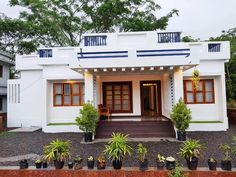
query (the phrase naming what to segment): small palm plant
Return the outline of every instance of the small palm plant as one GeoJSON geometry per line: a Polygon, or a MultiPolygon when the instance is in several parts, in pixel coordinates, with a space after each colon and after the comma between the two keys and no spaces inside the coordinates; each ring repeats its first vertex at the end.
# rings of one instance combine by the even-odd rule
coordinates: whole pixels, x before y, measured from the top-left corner
{"type": "Polygon", "coordinates": [[[119,133],[112,133],[112,137],[108,142],[106,146],[105,144],[105,148],[104,153],[108,155],[111,160],[112,158],[114,168],[116,169],[120,169],[122,165],[122,160],[128,155],[130,156],[132,152],[133,149],[127,143],[128,139],[128,135],[126,135],[119,133]]]}
{"type": "MultiPolygon", "coordinates": [[[[221,144],[219,147],[219,148],[224,156],[224,157],[221,161],[221,167],[223,170],[227,170],[230,171],[232,169],[231,160],[230,154],[231,148],[228,144],[224,143],[226,144],[221,144]]],[[[233,152],[234,154],[234,151],[233,152]]]]}
{"type": "Polygon", "coordinates": [[[201,150],[203,149],[203,145],[198,141],[200,140],[190,139],[186,141],[180,146],[180,150],[179,155],[185,158],[187,162],[188,168],[192,170],[195,170],[197,167],[199,156],[200,158],[201,150]]]}
{"type": "Polygon", "coordinates": [[[148,151],[146,147],[144,147],[140,142],[137,146],[137,153],[140,167],[139,165],[139,167],[141,171],[147,170],[148,168],[148,160],[146,159],[146,155],[148,151]]]}
{"type": "Polygon", "coordinates": [[[70,157],[70,151],[71,143],[68,139],[68,141],[64,141],[57,139],[49,143],[49,145],[44,146],[44,159],[46,159],[48,161],[54,161],[54,164],[56,168],[63,168],[65,159],[69,157],[70,157]]]}

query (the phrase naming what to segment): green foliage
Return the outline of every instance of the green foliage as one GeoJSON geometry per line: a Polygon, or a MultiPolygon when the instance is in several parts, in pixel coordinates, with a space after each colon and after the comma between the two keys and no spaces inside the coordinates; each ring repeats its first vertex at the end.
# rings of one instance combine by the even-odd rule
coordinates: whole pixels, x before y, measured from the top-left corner
{"type": "Polygon", "coordinates": [[[233,141],[232,144],[232,152],[235,156],[236,154],[236,136],[233,136],[232,141],[233,141]]]}
{"type": "Polygon", "coordinates": [[[226,87],[227,99],[236,99],[236,61],[236,28],[232,28],[227,31],[222,31],[222,35],[218,37],[214,38],[210,38],[210,41],[230,41],[230,59],[228,63],[225,63],[226,79],[226,87]]]}
{"type": "Polygon", "coordinates": [[[16,133],[10,132],[5,131],[0,133],[0,138],[8,138],[16,135],[14,134],[16,133]]]}
{"type": "Polygon", "coordinates": [[[172,120],[173,123],[179,132],[185,132],[185,130],[189,127],[189,123],[190,123],[192,117],[191,116],[191,110],[187,108],[187,107],[181,97],[178,102],[174,105],[170,114],[170,116],[172,120]]]}
{"type": "Polygon", "coordinates": [[[77,155],[74,159],[74,162],[77,163],[81,163],[83,160],[81,156],[77,155]]]}
{"type": "Polygon", "coordinates": [[[191,36],[186,36],[182,37],[182,42],[198,42],[201,40],[199,38],[195,39],[191,36]]]}
{"type": "Polygon", "coordinates": [[[227,102],[227,108],[236,108],[236,100],[234,100],[230,98],[229,99],[227,102]]]}
{"type": "Polygon", "coordinates": [[[90,103],[87,103],[83,105],[83,109],[80,110],[80,116],[76,118],[76,122],[79,127],[83,132],[88,133],[90,132],[93,133],[97,130],[96,129],[98,121],[98,112],[96,108],[90,103]]]}
{"type": "MultiPolygon", "coordinates": [[[[18,43],[11,42],[11,43],[10,50],[14,53],[19,53],[29,52],[36,49],[35,47],[39,45],[44,46],[78,46],[82,39],[82,34],[88,32],[102,32],[125,31],[141,31],[162,29],[166,29],[169,19],[178,14],[178,10],[173,9],[166,15],[159,17],[155,14],[162,8],[153,0],[90,0],[92,1],[84,0],[79,1],[77,0],[53,0],[49,1],[41,0],[34,1],[30,0],[9,0],[11,6],[20,6],[27,10],[21,11],[19,19],[2,18],[5,27],[0,24],[0,29],[2,28],[3,32],[0,30],[0,36],[4,36],[8,40],[14,40],[18,43]]],[[[1,43],[5,46],[4,39],[1,43]]]]}
{"type": "Polygon", "coordinates": [[[229,145],[225,143],[226,144],[221,144],[219,147],[220,150],[224,156],[223,160],[225,161],[229,161],[231,158],[229,154],[230,153],[231,147],[229,145]]]}
{"type": "Polygon", "coordinates": [[[92,156],[90,156],[86,159],[89,161],[94,161],[94,157],[92,156]]]}
{"type": "Polygon", "coordinates": [[[201,151],[203,148],[203,146],[200,142],[199,144],[199,140],[191,139],[190,139],[186,141],[181,144],[179,153],[178,154],[183,157],[190,160],[191,161],[193,157],[199,158],[200,156],[201,151]]]}
{"type": "Polygon", "coordinates": [[[49,143],[49,145],[44,146],[44,159],[46,159],[48,161],[56,160],[59,161],[63,161],[70,156],[70,152],[71,142],[69,141],[64,141],[57,139],[49,143]]]}
{"type": "Polygon", "coordinates": [[[144,147],[140,142],[137,146],[137,150],[138,160],[142,162],[144,162],[147,152],[148,152],[146,147],[144,147]]]}
{"type": "Polygon", "coordinates": [[[105,144],[105,148],[104,153],[108,155],[112,160],[120,160],[120,161],[124,159],[127,155],[131,156],[132,150],[131,145],[130,147],[127,143],[128,139],[128,135],[126,135],[119,133],[112,133],[112,137],[108,142],[106,146],[105,144]]]}
{"type": "Polygon", "coordinates": [[[159,153],[157,153],[157,161],[161,162],[165,162],[165,157],[159,153]]]}
{"type": "Polygon", "coordinates": [[[186,177],[189,175],[184,174],[183,170],[181,169],[179,165],[175,165],[177,166],[172,170],[171,171],[168,175],[168,177],[186,177]]]}

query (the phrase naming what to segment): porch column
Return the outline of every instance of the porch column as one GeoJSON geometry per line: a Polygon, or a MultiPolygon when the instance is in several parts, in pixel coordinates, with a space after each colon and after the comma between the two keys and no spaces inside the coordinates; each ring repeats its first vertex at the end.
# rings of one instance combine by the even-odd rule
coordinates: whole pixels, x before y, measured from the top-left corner
{"type": "Polygon", "coordinates": [[[183,73],[182,69],[178,69],[180,70],[175,71],[173,75],[173,79],[174,93],[174,104],[176,104],[181,97],[183,100],[183,73]]]}
{"type": "Polygon", "coordinates": [[[93,74],[89,73],[90,72],[86,72],[84,73],[85,85],[85,102],[92,102],[90,103],[95,104],[94,101],[95,101],[94,98],[94,78],[93,74]]]}

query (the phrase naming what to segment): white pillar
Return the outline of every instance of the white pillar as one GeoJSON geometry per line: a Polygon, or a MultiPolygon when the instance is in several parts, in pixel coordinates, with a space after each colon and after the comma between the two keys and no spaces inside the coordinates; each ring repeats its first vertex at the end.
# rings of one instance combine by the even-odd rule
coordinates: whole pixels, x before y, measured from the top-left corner
{"type": "Polygon", "coordinates": [[[50,100],[49,94],[49,90],[48,81],[45,79],[43,79],[42,82],[42,86],[43,90],[42,95],[42,107],[43,105],[42,112],[42,124],[43,132],[48,123],[48,114],[47,114],[49,106],[48,101],[49,98],[50,100]]]}
{"type": "MultiPolygon", "coordinates": [[[[222,102],[222,107],[218,110],[222,110],[223,123],[225,124],[225,128],[228,129],[228,123],[227,110],[226,91],[225,75],[223,73],[220,78],[220,82],[221,90],[220,88],[222,95],[222,99],[221,104],[222,102]]],[[[219,95],[221,95],[220,93],[219,95]]],[[[220,98],[219,100],[221,100],[220,98]]]]}
{"type": "Polygon", "coordinates": [[[84,73],[85,87],[85,102],[92,102],[90,103],[95,104],[94,101],[94,84],[93,86],[94,82],[94,78],[93,74],[89,73],[90,72],[86,72],[84,73]]]}
{"type": "Polygon", "coordinates": [[[175,71],[173,75],[174,92],[174,104],[176,104],[181,97],[183,100],[183,73],[182,69],[178,69],[180,70],[175,71]]]}

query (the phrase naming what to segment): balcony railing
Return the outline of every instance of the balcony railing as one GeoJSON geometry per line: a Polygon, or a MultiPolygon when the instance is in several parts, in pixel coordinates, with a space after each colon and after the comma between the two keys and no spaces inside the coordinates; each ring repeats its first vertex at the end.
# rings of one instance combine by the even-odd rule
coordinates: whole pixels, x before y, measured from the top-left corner
{"type": "Polygon", "coordinates": [[[39,49],[38,51],[40,59],[41,58],[51,58],[52,56],[52,49],[39,49]]]}
{"type": "Polygon", "coordinates": [[[167,33],[158,33],[158,43],[174,43],[181,42],[181,37],[180,32],[169,32],[167,33]]]}
{"type": "Polygon", "coordinates": [[[221,44],[219,43],[211,43],[213,44],[208,44],[208,52],[220,52],[221,44]]]}
{"type": "Polygon", "coordinates": [[[105,35],[101,36],[85,36],[84,39],[84,46],[106,46],[107,44],[107,40],[106,42],[107,36],[105,35]]]}

